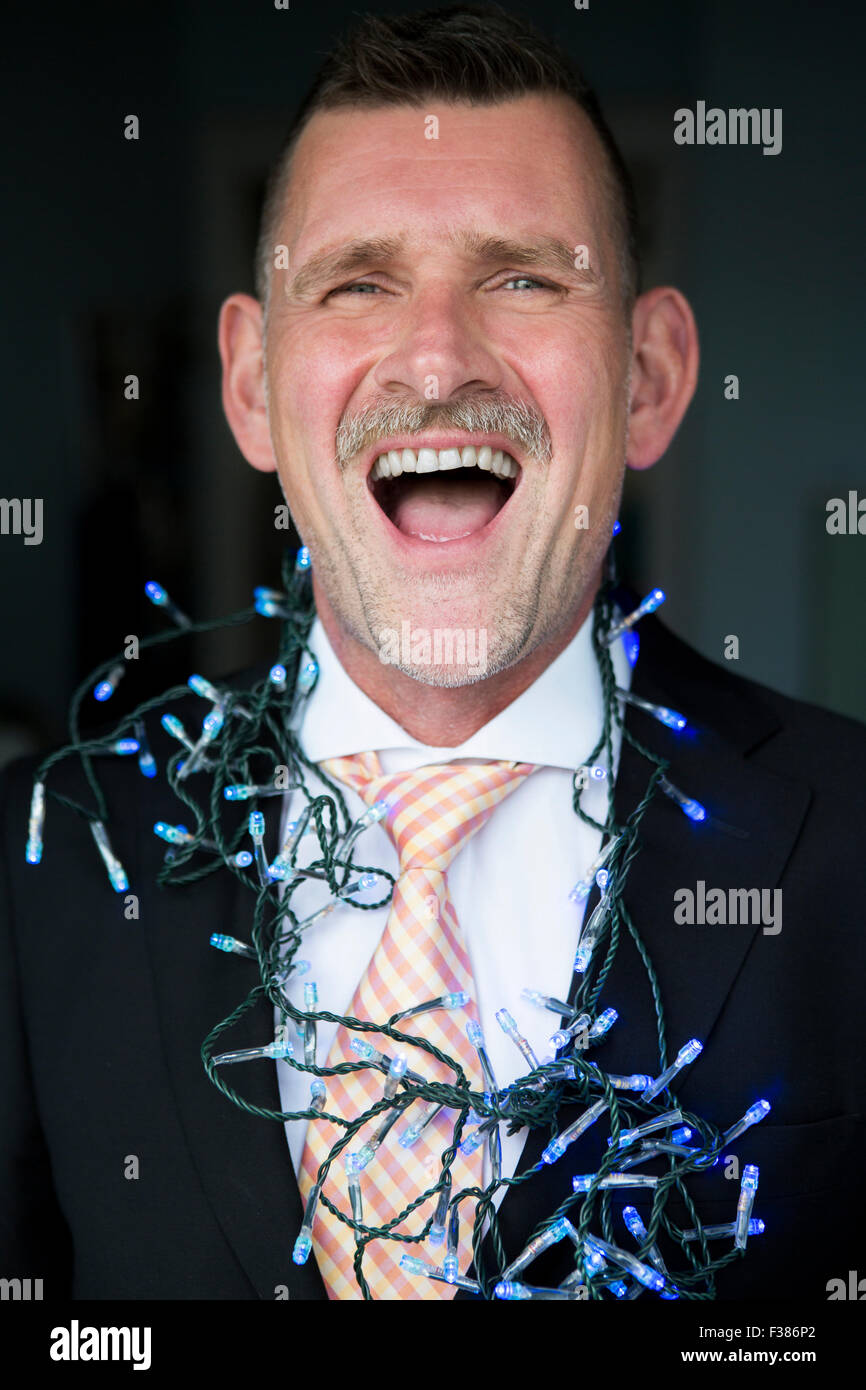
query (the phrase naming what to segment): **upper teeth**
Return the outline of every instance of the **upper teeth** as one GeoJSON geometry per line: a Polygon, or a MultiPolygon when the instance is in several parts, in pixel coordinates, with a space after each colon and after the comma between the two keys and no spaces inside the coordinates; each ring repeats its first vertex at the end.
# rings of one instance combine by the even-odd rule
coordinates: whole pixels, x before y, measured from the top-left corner
{"type": "Polygon", "coordinates": [[[378,456],[371,472],[371,481],[400,475],[404,472],[422,473],[474,467],[489,471],[502,478],[515,478],[520,470],[515,460],[502,450],[494,450],[489,446],[465,446],[440,449],[422,448],[417,451],[409,448],[391,450],[378,456]]]}

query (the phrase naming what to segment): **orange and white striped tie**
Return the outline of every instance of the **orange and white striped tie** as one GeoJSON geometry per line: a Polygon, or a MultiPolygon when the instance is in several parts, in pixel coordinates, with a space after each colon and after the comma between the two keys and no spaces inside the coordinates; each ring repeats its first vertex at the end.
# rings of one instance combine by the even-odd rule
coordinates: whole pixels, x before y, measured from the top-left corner
{"type": "MultiPolygon", "coordinates": [[[[399,872],[385,929],[347,1013],[360,1021],[385,1022],[393,1015],[446,994],[465,991],[471,1000],[464,1011],[431,1010],[397,1026],[426,1040],[462,1066],[474,1090],[484,1090],[477,1055],[465,1032],[466,1022],[478,1012],[469,956],[448,890],[446,872],[454,858],[500,802],[536,770],[533,764],[490,762],[445,764],[384,776],[376,753],[327,760],[320,765],[327,774],[356,790],[368,806],[381,799],[389,804],[384,823],[399,853],[399,872]]],[[[411,1148],[400,1148],[394,1129],[361,1174],[365,1226],[382,1227],[439,1181],[442,1153],[453,1144],[453,1113],[442,1109],[411,1148]]],[[[410,1277],[399,1267],[400,1254],[407,1251],[438,1264],[442,1259],[420,1245],[379,1237],[365,1246],[362,1269],[374,1299],[452,1298],[456,1289],[447,1283],[410,1277]]],[[[345,1300],[362,1298],[353,1267],[356,1245],[353,1229],[318,1203],[312,1241],[329,1298],[345,1300]]],[[[382,1033],[354,1033],[339,1027],[326,1066],[359,1062],[349,1043],[354,1035],[390,1056],[408,1052],[410,1069],[430,1080],[454,1084],[455,1072],[420,1048],[402,1046],[382,1033]]],[[[326,1078],[326,1111],[353,1120],[382,1099],[384,1078],[380,1070],[369,1067],[326,1078]]],[[[317,1177],[319,1168],[345,1129],[321,1118],[309,1122],[298,1182],[304,1203],[317,1177]]],[[[451,1168],[453,1192],[482,1184],[483,1149],[467,1157],[459,1149],[451,1168]]],[[[344,1166],[338,1159],[330,1168],[322,1191],[337,1208],[351,1215],[344,1166]]],[[[472,1259],[473,1201],[461,1203],[459,1269],[464,1275],[472,1259]]],[[[393,1229],[400,1234],[419,1234],[436,1205],[433,1195],[393,1229]]],[[[386,1112],[378,1113],[343,1153],[356,1152],[380,1127],[386,1112]]],[[[400,1132],[421,1113],[422,1101],[407,1108],[400,1132]]]]}

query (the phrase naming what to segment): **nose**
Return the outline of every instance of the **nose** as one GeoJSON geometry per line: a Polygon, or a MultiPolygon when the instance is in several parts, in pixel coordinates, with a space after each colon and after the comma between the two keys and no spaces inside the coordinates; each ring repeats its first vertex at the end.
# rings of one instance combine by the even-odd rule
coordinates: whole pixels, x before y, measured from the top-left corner
{"type": "Polygon", "coordinates": [[[437,284],[416,291],[402,316],[392,349],[377,364],[374,374],[377,386],[385,393],[412,394],[427,400],[446,400],[468,390],[499,389],[503,387],[503,370],[484,338],[481,327],[461,291],[452,286],[437,284]]]}

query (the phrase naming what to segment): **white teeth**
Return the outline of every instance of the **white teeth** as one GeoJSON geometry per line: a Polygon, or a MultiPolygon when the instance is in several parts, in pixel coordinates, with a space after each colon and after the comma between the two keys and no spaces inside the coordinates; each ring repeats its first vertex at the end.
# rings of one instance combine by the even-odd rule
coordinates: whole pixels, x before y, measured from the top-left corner
{"type": "Polygon", "coordinates": [[[473,446],[451,447],[440,450],[424,447],[416,451],[409,448],[395,449],[382,454],[376,459],[370,476],[372,483],[381,478],[398,477],[407,472],[425,473],[477,467],[483,471],[491,471],[497,476],[503,478],[516,478],[520,470],[515,460],[506,452],[485,445],[477,448],[473,446]]]}
{"type": "Polygon", "coordinates": [[[439,470],[450,470],[462,467],[461,453],[458,448],[448,448],[439,452],[439,470]]]}
{"type": "Polygon", "coordinates": [[[439,466],[437,452],[429,448],[421,448],[417,454],[417,473],[423,473],[437,471],[439,466]]]}
{"type": "Polygon", "coordinates": [[[516,463],[510,456],[502,451],[496,451],[493,455],[491,466],[492,471],[498,476],[505,478],[509,478],[516,477],[518,471],[516,463]]]}

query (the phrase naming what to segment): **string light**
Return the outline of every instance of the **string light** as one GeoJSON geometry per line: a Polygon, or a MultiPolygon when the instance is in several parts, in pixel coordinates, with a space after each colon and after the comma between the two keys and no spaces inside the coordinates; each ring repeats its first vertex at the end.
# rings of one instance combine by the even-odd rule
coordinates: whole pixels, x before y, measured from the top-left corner
{"type": "Polygon", "coordinates": [[[43,829],[45,817],[45,785],[42,781],[36,780],[33,785],[29,816],[26,855],[26,860],[29,864],[38,865],[41,861],[43,850],[43,829]]]}
{"type": "MultiPolygon", "coordinates": [[[[732,1222],[702,1226],[700,1230],[693,1228],[680,1232],[680,1239],[684,1241],[692,1241],[700,1239],[702,1236],[708,1239],[721,1239],[734,1237],[737,1229],[737,1222],[732,1222]]],[[[763,1219],[751,1218],[748,1222],[747,1233],[749,1237],[765,1233],[765,1223],[763,1219]]]]}
{"type": "Polygon", "coordinates": [[[686,717],[678,712],[646,700],[629,691],[618,689],[616,693],[618,698],[652,716],[667,727],[679,732],[687,726],[686,717]]]}
{"type": "Polygon", "coordinates": [[[743,1170],[735,1223],[735,1244],[738,1249],[745,1249],[749,1231],[750,1218],[758,1186],[759,1170],[757,1166],[752,1164],[746,1164],[743,1170]]]}
{"type": "Polygon", "coordinates": [[[750,1107],[742,1118],[727,1131],[722,1137],[722,1146],[727,1147],[743,1134],[747,1129],[763,1120],[771,1108],[770,1103],[765,1100],[759,1100],[750,1107]]]}
{"type": "Polygon", "coordinates": [[[662,791],[679,805],[683,811],[692,821],[699,822],[706,820],[706,810],[701,803],[686,795],[673,785],[665,776],[660,776],[659,785],[662,791]]]}
{"type": "Polygon", "coordinates": [[[644,1091],[641,1096],[641,1100],[645,1103],[655,1098],[684,1067],[691,1064],[703,1050],[703,1045],[696,1039],[692,1039],[680,1049],[674,1062],[659,1075],[644,1091]]]}
{"type": "MultiPolygon", "coordinates": [[[[596,598],[593,641],[604,696],[601,734],[574,774],[574,812],[600,831],[602,847],[569,896],[580,905],[597,884],[600,901],[581,934],[585,963],[570,1001],[525,988],[521,998],[563,1020],[551,1039],[554,1055],[542,1065],[505,1006],[495,1016],[532,1073],[502,1089],[497,1083],[478,1021],[469,1019],[465,1031],[478,1056],[484,1090],[479,1094],[454,1063],[456,1081],[432,1083],[410,1068],[405,1050],[388,1056],[359,1035],[350,1039],[353,1066],[377,1068],[384,1076],[379,1127],[356,1151],[349,1148],[370,1116],[343,1117],[339,1138],[307,1200],[292,1259],[303,1265],[313,1249],[315,1218],[328,1167],[342,1149],[342,1209],[360,1242],[418,1240],[419,1234],[364,1225],[362,1174],[385,1142],[410,1150],[437,1117],[446,1117],[463,1152],[486,1145],[491,1179],[483,1195],[455,1189],[447,1148],[437,1136],[440,1166],[426,1195],[433,1209],[419,1235],[444,1252],[441,1266],[404,1251],[398,1263],[413,1278],[443,1282],[486,1299],[521,1301],[612,1297],[626,1301],[646,1292],[664,1298],[714,1296],[714,1272],[744,1254],[748,1237],[764,1233],[764,1221],[752,1215],[759,1180],[756,1165],[745,1164],[734,1222],[679,1231],[669,1222],[662,1227],[675,1249],[702,1240],[730,1240],[732,1248],[715,1259],[695,1249],[672,1275],[634,1206],[618,1209],[639,1250],[637,1257],[591,1231],[598,1206],[630,1188],[653,1192],[654,1231],[670,1192],[682,1188],[694,1171],[718,1164],[722,1150],[767,1115],[770,1103],[759,1100],[723,1134],[701,1120],[700,1148],[687,1146],[698,1122],[663,1094],[702,1048],[693,1038],[669,1065],[662,1049],[658,1075],[608,1073],[584,1057],[585,1048],[600,1046],[618,1016],[612,1006],[598,1013],[600,942],[639,937],[622,898],[630,864],[639,847],[639,823],[655,793],[670,797],[691,820],[708,820],[705,808],[668,780],[668,763],[643,746],[625,725],[620,706],[634,706],[676,732],[686,727],[685,716],[616,687],[610,651],[620,637],[630,662],[637,657],[636,621],[662,602],[656,589],[625,619],[615,615],[610,584],[596,598]],[[502,1188],[500,1124],[551,1131],[539,1168],[559,1161],[572,1143],[606,1116],[612,1133],[599,1171],[571,1177],[574,1224],[561,1208],[537,1229],[515,1260],[483,1261],[471,1279],[458,1268],[460,1223],[480,1223],[490,1225],[494,1249],[502,1250],[492,1193],[502,1188]],[[613,815],[612,736],[615,729],[652,768],[644,801],[624,824],[613,815]],[[575,1249],[577,1266],[556,1290],[516,1279],[543,1252],[567,1237],[575,1249]],[[601,824],[580,808],[580,793],[592,781],[606,790],[609,812],[601,824]],[[556,1130],[556,1117],[566,1104],[579,1118],[556,1130]],[[410,1106],[416,1118],[389,1140],[395,1124],[410,1106]],[[661,1172],[645,1171],[656,1157],[661,1172]]],[[[309,551],[303,548],[284,565],[283,589],[256,589],[253,606],[230,621],[255,621],[255,613],[281,621],[279,659],[243,701],[199,674],[188,677],[189,690],[212,705],[194,741],[173,709],[162,714],[161,725],[189,756],[168,760],[167,785],[196,811],[195,833],[167,819],[154,828],[169,846],[160,882],[192,881],[212,871],[216,855],[256,897],[250,941],[214,932],[202,944],[257,964],[265,992],[281,1016],[272,1043],[216,1053],[216,1041],[234,1018],[216,1025],[201,1048],[207,1073],[228,1099],[248,1111],[283,1123],[282,1114],[250,1103],[216,1073],[236,1063],[282,1060],[311,1073],[308,1123],[321,1123],[327,1109],[326,1083],[316,1072],[317,985],[305,980],[303,1013],[280,992],[288,980],[309,974],[310,964],[297,956],[303,934],[336,909],[386,905],[395,879],[383,870],[353,863],[363,833],[387,815],[389,806],[380,800],[352,821],[340,786],[315,793],[304,784],[305,760],[296,733],[303,707],[320,676],[307,642],[313,619],[309,551]],[[292,788],[303,790],[304,804],[270,866],[264,854],[265,815],[254,809],[247,823],[254,851],[235,848],[242,830],[221,825],[222,807],[287,790],[255,781],[248,761],[252,750],[294,770],[292,788]],[[329,900],[303,919],[294,910],[295,888],[313,876],[328,883],[329,900]],[[298,868],[292,861],[307,835],[317,840],[311,868],[298,868]],[[290,1032],[297,1027],[303,1040],[303,1062],[296,1057],[290,1032]],[[383,893],[380,904],[358,900],[372,891],[383,893]],[[196,868],[200,850],[212,858],[196,868]]],[[[108,740],[82,741],[73,714],[73,744],[44,760],[33,784],[25,858],[36,866],[42,859],[48,772],[62,757],[138,753],[142,774],[157,776],[144,719],[152,700],[128,717],[108,740]]],[[[392,1038],[403,1049],[421,1045],[398,1030],[401,1023],[438,1009],[457,1010],[471,1004],[465,991],[421,1001],[387,1021],[326,1015],[348,1029],[392,1038]]],[[[96,807],[58,798],[85,817],[115,892],[128,888],[127,876],[108,839],[106,804],[94,769],[87,767],[96,807]]],[[[153,580],[147,597],[182,630],[205,631],[217,624],[193,624],[153,580]]],[[[116,686],[126,667],[118,658],[102,667],[104,682],[116,686]]],[[[662,1016],[652,964],[647,962],[660,1028],[662,1016]]],[[[362,1258],[355,1263],[362,1294],[369,1297],[362,1258]]],[[[91,676],[81,689],[96,691],[91,676]]]]}
{"type": "Polygon", "coordinates": [[[575,1121],[551,1140],[542,1153],[542,1161],[546,1164],[552,1164],[562,1157],[569,1146],[593,1124],[608,1108],[608,1102],[602,1099],[597,1101],[591,1106],[575,1121]]]}
{"type": "Polygon", "coordinates": [[[158,772],[157,765],[150,748],[147,736],[145,723],[143,719],[135,719],[134,724],[134,732],[139,744],[138,766],[143,775],[150,779],[156,778],[158,772]]]}
{"type": "Polygon", "coordinates": [[[153,605],[161,609],[178,627],[186,629],[192,627],[192,623],[188,616],[180,610],[170,597],[165,589],[155,581],[148,581],[145,585],[145,594],[153,605]]]}
{"type": "Polygon", "coordinates": [[[94,698],[99,702],[104,702],[111,698],[115,692],[119,683],[126,671],[126,663],[117,663],[112,667],[104,678],[94,688],[94,698]]]}
{"type": "Polygon", "coordinates": [[[113,852],[105,825],[100,820],[90,820],[90,827],[93,837],[106,868],[113,889],[117,892],[126,892],[129,886],[128,881],[124,868],[113,852]]]}
{"type": "Polygon", "coordinates": [[[494,1296],[498,1299],[511,1301],[520,1300],[576,1300],[585,1298],[585,1293],[579,1289],[548,1288],[524,1284],[512,1281],[501,1281],[495,1285],[494,1296]]]}
{"type": "Polygon", "coordinates": [[[609,628],[604,639],[605,643],[609,646],[632,628],[641,618],[654,612],[664,602],[666,597],[663,591],[657,588],[652,591],[640,604],[636,609],[621,620],[609,628]]]}

